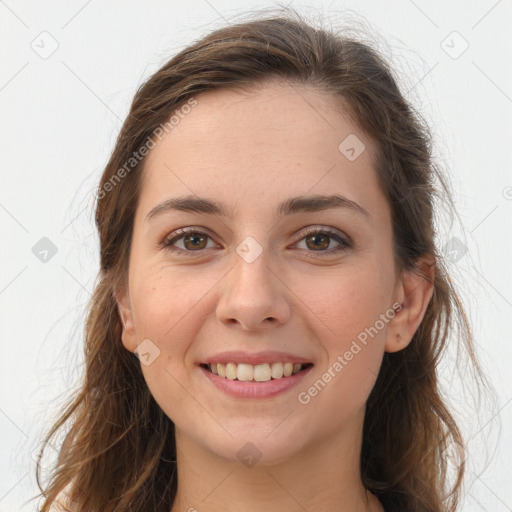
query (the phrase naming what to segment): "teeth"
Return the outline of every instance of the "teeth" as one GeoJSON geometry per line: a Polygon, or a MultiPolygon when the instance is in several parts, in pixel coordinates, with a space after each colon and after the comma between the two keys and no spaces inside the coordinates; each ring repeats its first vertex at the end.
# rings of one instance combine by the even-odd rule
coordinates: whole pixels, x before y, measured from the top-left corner
{"type": "Polygon", "coordinates": [[[271,369],[271,376],[275,379],[284,377],[283,376],[283,364],[279,362],[277,363],[273,363],[271,369]]]}
{"type": "Polygon", "coordinates": [[[271,380],[271,371],[270,366],[267,362],[263,364],[255,365],[254,368],[254,380],[259,382],[263,382],[271,380]]]}
{"type": "MultiPolygon", "coordinates": [[[[249,381],[253,380],[254,374],[254,368],[252,365],[248,364],[238,364],[237,373],[237,379],[240,381],[249,381]]],[[[211,365],[214,366],[216,365],[211,365]]]]}
{"type": "Polygon", "coordinates": [[[226,368],[225,375],[228,379],[233,380],[237,378],[237,365],[233,363],[227,363],[226,368]]]}
{"type": "Polygon", "coordinates": [[[247,381],[266,382],[272,379],[279,379],[284,377],[288,377],[297,373],[303,368],[303,364],[289,362],[283,363],[279,362],[273,363],[266,363],[254,365],[242,363],[238,364],[230,362],[226,363],[210,364],[208,366],[212,373],[232,380],[247,381]]]}

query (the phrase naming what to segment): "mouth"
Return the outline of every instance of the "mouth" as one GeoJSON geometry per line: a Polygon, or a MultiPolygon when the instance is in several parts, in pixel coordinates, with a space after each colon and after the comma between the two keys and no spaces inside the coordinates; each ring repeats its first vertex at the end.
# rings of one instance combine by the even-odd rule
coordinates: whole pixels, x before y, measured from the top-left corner
{"type": "Polygon", "coordinates": [[[223,363],[200,364],[200,366],[210,373],[228,380],[233,380],[247,382],[268,382],[272,380],[283,380],[302,372],[311,367],[313,363],[303,363],[279,362],[256,364],[227,362],[223,363]]]}

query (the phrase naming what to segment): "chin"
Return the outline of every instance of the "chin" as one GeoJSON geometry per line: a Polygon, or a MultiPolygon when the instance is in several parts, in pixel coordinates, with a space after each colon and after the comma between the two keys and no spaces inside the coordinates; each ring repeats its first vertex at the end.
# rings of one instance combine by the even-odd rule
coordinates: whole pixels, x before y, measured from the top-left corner
{"type": "Polygon", "coordinates": [[[201,442],[205,448],[216,456],[231,462],[241,463],[248,467],[266,465],[270,466],[282,463],[296,456],[304,441],[288,429],[283,428],[280,433],[276,430],[272,431],[275,427],[275,422],[272,427],[263,431],[249,428],[241,429],[236,433],[228,429],[233,436],[224,435],[220,438],[207,436],[203,437],[201,442]]]}

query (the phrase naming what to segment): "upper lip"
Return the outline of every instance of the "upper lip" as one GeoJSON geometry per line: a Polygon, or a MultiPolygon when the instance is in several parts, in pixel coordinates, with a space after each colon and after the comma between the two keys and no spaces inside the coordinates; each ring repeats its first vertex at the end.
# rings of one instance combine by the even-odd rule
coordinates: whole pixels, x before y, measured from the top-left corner
{"type": "Polygon", "coordinates": [[[245,363],[254,365],[259,364],[280,362],[284,363],[288,362],[295,363],[303,363],[301,364],[311,363],[311,360],[284,352],[274,351],[268,351],[252,353],[241,351],[225,351],[206,358],[201,364],[214,364],[231,362],[236,364],[245,363]]]}

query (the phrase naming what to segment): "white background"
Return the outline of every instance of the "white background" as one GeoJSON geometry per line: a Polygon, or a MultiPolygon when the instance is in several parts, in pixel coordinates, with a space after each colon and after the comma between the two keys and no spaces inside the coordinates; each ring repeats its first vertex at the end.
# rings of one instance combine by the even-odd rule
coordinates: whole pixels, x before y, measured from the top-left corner
{"type": "MultiPolygon", "coordinates": [[[[92,219],[92,192],[112,149],[114,141],[138,85],[179,50],[240,12],[274,5],[266,1],[189,0],[185,2],[76,0],[39,2],[0,0],[0,126],[1,156],[0,217],[2,248],[0,255],[0,324],[2,352],[0,378],[0,512],[37,510],[35,502],[25,502],[37,492],[32,455],[66,395],[78,385],[82,358],[84,308],[92,291],[98,267],[98,242],[92,219]],[[42,237],[48,237],[58,250],[46,263],[39,260],[31,250],[42,237]]],[[[449,383],[453,403],[459,405],[464,430],[471,437],[465,511],[512,511],[511,469],[512,425],[511,347],[512,275],[510,271],[512,202],[511,144],[512,140],[511,0],[445,1],[412,0],[315,2],[306,3],[297,1],[290,2],[299,12],[346,24],[367,24],[403,78],[402,90],[433,128],[438,158],[450,176],[461,221],[440,231],[441,246],[457,236],[469,251],[453,256],[450,266],[460,286],[475,332],[480,358],[497,391],[496,404],[485,398],[477,414],[466,400],[466,384],[449,383]]]]}

